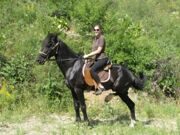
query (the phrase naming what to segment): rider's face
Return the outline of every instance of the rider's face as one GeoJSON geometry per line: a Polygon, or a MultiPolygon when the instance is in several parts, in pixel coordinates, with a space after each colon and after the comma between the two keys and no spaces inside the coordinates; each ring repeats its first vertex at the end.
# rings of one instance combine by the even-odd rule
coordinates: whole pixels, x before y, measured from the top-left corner
{"type": "Polygon", "coordinates": [[[94,27],[95,36],[96,36],[100,35],[101,31],[99,27],[97,26],[94,27]]]}

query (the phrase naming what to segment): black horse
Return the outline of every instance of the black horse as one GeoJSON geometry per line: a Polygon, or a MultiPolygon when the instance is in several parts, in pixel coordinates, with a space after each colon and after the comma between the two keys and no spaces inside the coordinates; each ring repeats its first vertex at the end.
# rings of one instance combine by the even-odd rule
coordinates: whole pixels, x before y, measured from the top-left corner
{"type": "MultiPolygon", "coordinates": [[[[82,72],[82,68],[85,61],[84,61],[83,57],[77,54],[70,49],[63,41],[59,39],[57,34],[53,33],[49,33],[45,38],[42,43],[42,48],[37,59],[38,64],[43,64],[49,59],[53,56],[55,56],[55,59],[58,65],[64,76],[66,85],[71,91],[74,103],[74,107],[76,114],[76,121],[80,121],[81,120],[80,113],[80,107],[83,114],[84,120],[89,122],[88,116],[87,116],[85,100],[84,95],[84,90],[86,90],[88,86],[87,85],[84,80],[84,78],[82,72]]],[[[134,126],[136,118],[135,115],[135,105],[133,101],[128,97],[128,91],[129,87],[133,87],[137,89],[143,89],[145,81],[145,76],[144,78],[143,74],[138,77],[134,76],[129,70],[119,65],[113,65],[111,69],[111,77],[109,82],[103,83],[103,84],[106,89],[106,90],[111,89],[124,101],[130,110],[131,116],[131,122],[130,126],[134,126]]]]}

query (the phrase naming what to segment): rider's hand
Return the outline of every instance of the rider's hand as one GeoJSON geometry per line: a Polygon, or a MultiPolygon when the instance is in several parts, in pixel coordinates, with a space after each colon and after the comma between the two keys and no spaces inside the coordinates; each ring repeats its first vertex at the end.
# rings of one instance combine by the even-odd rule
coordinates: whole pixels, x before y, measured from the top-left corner
{"type": "Polygon", "coordinates": [[[87,55],[84,55],[83,58],[86,59],[90,56],[87,55]]]}

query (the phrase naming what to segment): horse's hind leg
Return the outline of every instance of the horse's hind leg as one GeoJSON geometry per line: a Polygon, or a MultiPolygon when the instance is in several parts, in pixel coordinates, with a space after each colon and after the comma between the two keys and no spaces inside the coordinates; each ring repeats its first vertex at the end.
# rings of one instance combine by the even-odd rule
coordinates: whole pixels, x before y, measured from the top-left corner
{"type": "Polygon", "coordinates": [[[134,127],[135,122],[136,124],[135,110],[135,106],[134,102],[130,99],[127,92],[125,93],[121,93],[119,94],[120,98],[124,101],[130,110],[131,116],[131,122],[130,127],[134,127]]]}

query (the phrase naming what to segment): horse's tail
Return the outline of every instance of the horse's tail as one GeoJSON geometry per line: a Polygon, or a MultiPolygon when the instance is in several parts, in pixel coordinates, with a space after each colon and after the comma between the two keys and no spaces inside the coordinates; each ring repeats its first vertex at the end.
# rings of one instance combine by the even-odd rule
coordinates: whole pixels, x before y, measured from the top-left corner
{"type": "Polygon", "coordinates": [[[135,77],[134,81],[133,82],[133,87],[137,89],[138,90],[142,90],[144,88],[146,79],[145,75],[142,73],[141,74],[140,72],[139,77],[135,77]]]}

